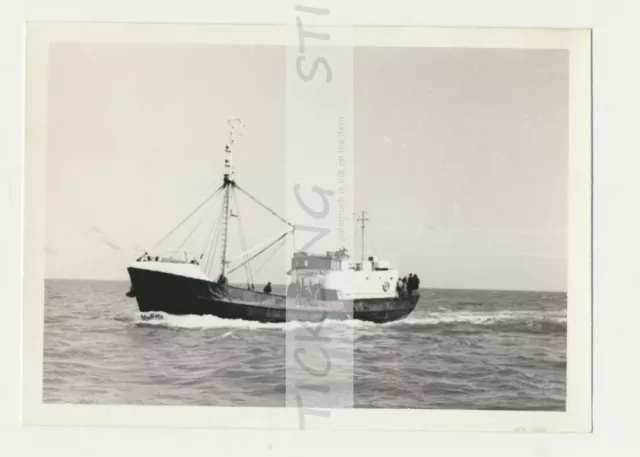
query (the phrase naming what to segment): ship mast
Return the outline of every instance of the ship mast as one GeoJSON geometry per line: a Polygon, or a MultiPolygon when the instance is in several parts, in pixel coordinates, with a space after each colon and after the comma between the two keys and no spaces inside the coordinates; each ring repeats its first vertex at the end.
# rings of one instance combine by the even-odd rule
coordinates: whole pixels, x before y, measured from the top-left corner
{"type": "Polygon", "coordinates": [[[230,200],[231,191],[235,184],[232,157],[232,150],[235,140],[234,136],[240,128],[245,127],[240,119],[230,119],[228,122],[230,128],[229,133],[229,142],[225,147],[226,156],[225,159],[225,170],[223,179],[224,197],[224,211],[222,237],[221,279],[226,279],[229,262],[227,258],[229,220],[231,211],[230,200]]]}
{"type": "Polygon", "coordinates": [[[356,220],[361,223],[361,261],[363,264],[364,260],[364,244],[365,226],[365,222],[369,220],[369,219],[365,217],[366,213],[363,209],[361,212],[361,217],[356,220]]]}

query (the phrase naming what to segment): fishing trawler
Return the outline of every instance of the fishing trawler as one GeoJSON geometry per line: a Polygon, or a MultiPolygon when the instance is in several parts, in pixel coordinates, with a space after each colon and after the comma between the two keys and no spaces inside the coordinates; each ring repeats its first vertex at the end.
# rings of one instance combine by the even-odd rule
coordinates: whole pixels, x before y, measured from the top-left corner
{"type": "MultiPolygon", "coordinates": [[[[229,284],[228,275],[243,267],[248,273],[250,263],[268,250],[281,247],[287,237],[295,232],[296,226],[280,216],[249,193],[234,180],[232,154],[236,132],[244,125],[238,120],[229,121],[230,129],[229,141],[225,148],[225,166],[222,185],[161,240],[165,239],[192,217],[217,195],[222,197],[220,216],[209,234],[205,249],[199,255],[180,252],[167,255],[152,255],[147,251],[128,267],[132,287],[126,296],[135,298],[142,313],[162,312],[174,315],[211,315],[226,319],[239,319],[264,322],[309,321],[317,322],[326,319],[344,320],[351,319],[381,323],[402,319],[414,310],[419,299],[418,291],[407,290],[401,281],[399,273],[387,262],[374,257],[362,258],[358,261],[352,261],[346,249],[320,253],[294,252],[288,273],[289,283],[284,294],[273,293],[270,283],[262,292],[255,289],[250,272],[245,287],[229,284]],[[241,192],[277,218],[287,227],[285,231],[261,246],[245,251],[236,263],[229,259],[228,248],[230,218],[239,218],[232,210],[232,203],[237,201],[237,192],[241,192]],[[220,256],[218,277],[212,274],[217,252],[220,256]]],[[[364,216],[362,222],[362,239],[364,240],[364,216]]]]}

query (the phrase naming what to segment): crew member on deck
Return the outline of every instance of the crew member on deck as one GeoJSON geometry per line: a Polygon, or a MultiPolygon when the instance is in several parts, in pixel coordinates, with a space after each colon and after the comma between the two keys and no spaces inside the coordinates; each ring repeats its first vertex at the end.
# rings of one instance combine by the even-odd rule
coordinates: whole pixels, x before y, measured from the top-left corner
{"type": "Polygon", "coordinates": [[[420,281],[417,275],[410,274],[409,276],[408,283],[408,287],[409,295],[412,295],[413,290],[418,290],[420,282],[420,281]]]}
{"type": "Polygon", "coordinates": [[[263,288],[264,293],[270,294],[272,291],[272,289],[271,282],[268,282],[264,289],[263,288]]]}
{"type": "Polygon", "coordinates": [[[312,284],[310,290],[310,294],[311,298],[315,300],[316,299],[318,298],[318,294],[320,289],[320,284],[319,284],[315,283],[317,284],[312,284]]]}
{"type": "Polygon", "coordinates": [[[407,287],[408,295],[411,296],[414,289],[414,277],[412,273],[410,273],[407,280],[407,287]]]}
{"type": "Polygon", "coordinates": [[[417,275],[417,274],[413,276],[414,281],[414,285],[413,290],[417,290],[419,289],[420,281],[417,275]]]}
{"type": "Polygon", "coordinates": [[[298,286],[298,296],[301,298],[306,298],[307,296],[307,289],[304,278],[300,280],[298,286]]]}

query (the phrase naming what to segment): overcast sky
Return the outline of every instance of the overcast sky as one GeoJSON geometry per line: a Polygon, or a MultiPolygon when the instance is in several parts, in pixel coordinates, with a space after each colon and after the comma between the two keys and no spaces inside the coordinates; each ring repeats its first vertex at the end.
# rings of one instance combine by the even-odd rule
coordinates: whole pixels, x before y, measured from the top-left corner
{"type": "MultiPolygon", "coordinates": [[[[390,48],[359,48],[354,51],[354,81],[355,207],[369,211],[367,252],[389,260],[405,274],[416,271],[426,287],[544,290],[567,290],[568,56],[565,51],[535,50],[390,48]]],[[[220,185],[227,133],[226,118],[240,116],[249,129],[236,148],[237,182],[276,210],[284,213],[285,77],[284,48],[199,45],[56,44],[51,47],[50,65],[47,167],[47,278],[126,279],[126,266],[139,254],[135,249],[150,247],[220,185]]],[[[270,238],[285,227],[240,195],[238,204],[249,247],[270,238]]],[[[256,282],[281,281],[283,260],[275,258],[258,272],[256,282]]],[[[203,210],[202,237],[194,236],[188,249],[199,250],[218,209],[203,210]]],[[[177,234],[166,248],[176,248],[191,229],[177,234]]]]}

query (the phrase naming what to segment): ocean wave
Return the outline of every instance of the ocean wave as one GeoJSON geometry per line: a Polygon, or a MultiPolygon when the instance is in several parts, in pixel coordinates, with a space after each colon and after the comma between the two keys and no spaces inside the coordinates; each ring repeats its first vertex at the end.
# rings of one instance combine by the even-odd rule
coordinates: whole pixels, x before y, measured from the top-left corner
{"type": "MultiPolygon", "coordinates": [[[[283,323],[264,323],[239,319],[225,319],[211,315],[173,315],[162,312],[145,312],[139,314],[134,321],[135,325],[140,326],[152,326],[173,328],[194,329],[214,329],[218,328],[223,329],[282,329],[288,326],[294,326],[299,323],[295,322],[283,323]]],[[[223,335],[223,337],[230,336],[229,331],[223,335]]]]}
{"type": "Polygon", "coordinates": [[[538,313],[514,311],[501,311],[503,312],[485,313],[447,312],[433,313],[423,318],[409,317],[405,320],[392,322],[383,325],[393,326],[394,325],[417,325],[446,324],[465,323],[477,325],[492,325],[500,323],[527,322],[551,322],[561,324],[566,324],[566,315],[555,315],[551,314],[545,315],[538,313]]]}
{"type": "MultiPolygon", "coordinates": [[[[541,333],[545,332],[566,331],[567,320],[565,316],[559,315],[541,316],[530,313],[514,312],[480,313],[467,313],[455,312],[435,313],[426,317],[409,317],[402,320],[379,324],[357,320],[326,320],[319,323],[307,323],[296,321],[292,321],[284,323],[264,323],[239,319],[225,319],[210,315],[172,315],[162,312],[139,313],[138,317],[133,320],[136,326],[154,326],[171,328],[194,329],[243,329],[247,330],[262,329],[270,329],[284,331],[289,331],[307,327],[338,327],[360,329],[376,329],[393,328],[411,330],[416,330],[434,328],[453,328],[458,327],[462,329],[477,326],[484,328],[493,327],[497,330],[541,333]]],[[[228,331],[221,337],[236,336],[228,331]]]]}
{"type": "Polygon", "coordinates": [[[429,329],[435,328],[453,331],[468,331],[476,328],[482,331],[489,330],[507,332],[530,333],[543,333],[566,332],[567,321],[566,316],[550,315],[544,316],[523,312],[472,313],[463,313],[452,312],[448,313],[439,313],[423,318],[414,318],[410,317],[404,320],[382,324],[381,327],[396,327],[408,330],[429,329]]]}

